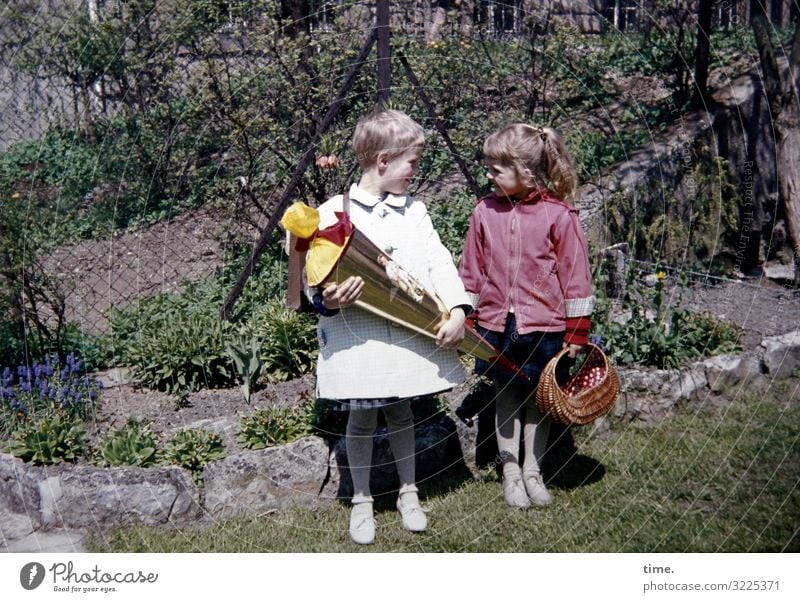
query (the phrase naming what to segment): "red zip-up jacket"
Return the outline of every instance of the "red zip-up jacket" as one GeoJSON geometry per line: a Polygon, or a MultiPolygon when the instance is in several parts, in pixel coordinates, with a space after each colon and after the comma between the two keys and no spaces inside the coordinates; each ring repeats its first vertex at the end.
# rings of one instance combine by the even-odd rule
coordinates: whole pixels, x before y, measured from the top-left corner
{"type": "Polygon", "coordinates": [[[503,332],[509,311],[514,311],[518,333],[525,334],[536,331],[549,332],[565,331],[566,343],[586,344],[595,300],[593,296],[587,246],[576,208],[567,204],[548,189],[537,189],[522,201],[513,201],[503,196],[491,194],[479,200],[472,214],[459,270],[467,292],[471,295],[479,324],[492,331],[503,332]]]}

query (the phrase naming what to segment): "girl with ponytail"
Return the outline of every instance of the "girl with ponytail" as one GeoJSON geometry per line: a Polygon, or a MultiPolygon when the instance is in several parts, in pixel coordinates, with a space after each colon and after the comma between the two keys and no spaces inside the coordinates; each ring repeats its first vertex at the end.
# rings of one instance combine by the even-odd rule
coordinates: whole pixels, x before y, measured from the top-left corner
{"type": "Polygon", "coordinates": [[[565,346],[573,359],[587,342],[594,304],[587,246],[576,208],[571,203],[578,183],[575,168],[561,136],[551,128],[514,123],[489,136],[482,147],[494,193],[480,199],[472,214],[459,272],[476,309],[473,315],[479,332],[524,371],[527,381],[480,360],[476,361],[476,371],[492,377],[496,390],[496,434],[502,467],[504,498],[511,507],[548,506],[552,499],[542,479],[540,467],[547,443],[550,421],[536,409],[535,392],[538,379],[547,362],[565,346]]]}

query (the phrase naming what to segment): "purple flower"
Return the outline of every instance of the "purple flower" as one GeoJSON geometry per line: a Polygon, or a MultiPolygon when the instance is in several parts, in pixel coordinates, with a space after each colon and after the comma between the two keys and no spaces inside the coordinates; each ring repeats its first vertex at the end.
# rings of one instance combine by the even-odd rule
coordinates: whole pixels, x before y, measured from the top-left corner
{"type": "Polygon", "coordinates": [[[27,414],[27,408],[24,403],[20,400],[13,398],[10,403],[11,408],[15,411],[20,413],[27,414]]]}
{"type": "Polygon", "coordinates": [[[596,334],[592,334],[594,335],[590,335],[589,339],[592,344],[599,347],[605,352],[606,348],[603,344],[603,342],[602,335],[596,334]]]}

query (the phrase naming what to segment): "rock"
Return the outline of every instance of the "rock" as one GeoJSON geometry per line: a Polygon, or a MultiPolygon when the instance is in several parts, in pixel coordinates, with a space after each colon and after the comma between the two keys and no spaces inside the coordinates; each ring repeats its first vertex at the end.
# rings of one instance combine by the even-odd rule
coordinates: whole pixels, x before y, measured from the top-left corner
{"type": "Polygon", "coordinates": [[[205,506],[208,512],[215,517],[228,517],[245,512],[260,512],[294,506],[315,507],[333,501],[333,496],[322,496],[323,488],[329,476],[329,451],[327,443],[319,437],[311,436],[283,446],[235,454],[206,466],[204,470],[205,506]]]}
{"type": "Polygon", "coordinates": [[[0,508],[0,543],[7,546],[9,542],[20,540],[35,532],[38,526],[31,517],[25,514],[19,514],[10,512],[7,508],[0,508]]]}
{"type": "Polygon", "coordinates": [[[4,509],[11,513],[25,515],[33,521],[34,528],[38,528],[41,524],[40,505],[40,493],[37,481],[47,477],[43,469],[28,465],[9,454],[0,454],[0,508],[4,509]]]}
{"type": "Polygon", "coordinates": [[[769,263],[763,266],[764,275],[771,280],[779,281],[792,283],[794,279],[795,267],[791,264],[769,263]]]}
{"type": "Polygon", "coordinates": [[[794,331],[783,335],[765,338],[759,347],[758,353],[765,368],[770,377],[776,379],[786,379],[794,377],[800,368],[800,331],[794,331]]]}
{"type": "Polygon", "coordinates": [[[3,455],[0,459],[0,498],[5,508],[11,512],[28,516],[35,528],[124,526],[134,524],[160,524],[196,519],[200,514],[199,491],[188,472],[176,467],[143,469],[134,467],[112,468],[99,468],[84,466],[63,466],[38,467],[29,465],[11,456],[3,455]],[[16,482],[10,482],[6,477],[11,474],[17,477],[16,482]]]}
{"type": "Polygon", "coordinates": [[[118,467],[114,468],[75,467],[63,470],[59,475],[53,476],[40,483],[42,499],[42,516],[45,525],[75,527],[113,526],[139,524],[153,525],[185,521],[197,518],[200,514],[199,491],[188,471],[175,467],[157,468],[118,467]]]}
{"type": "Polygon", "coordinates": [[[704,367],[710,391],[717,394],[734,387],[746,386],[761,375],[760,361],[755,353],[751,352],[737,355],[733,354],[728,354],[717,356],[705,360],[701,363],[704,367]]]}
{"type": "Polygon", "coordinates": [[[13,553],[28,553],[37,552],[52,553],[75,552],[89,552],[85,545],[87,536],[86,531],[81,531],[61,528],[48,531],[36,530],[29,516],[10,513],[4,510],[0,510],[0,552],[13,553]]]}
{"type": "Polygon", "coordinates": [[[617,417],[635,417],[648,421],[669,411],[678,401],[692,399],[702,394],[708,382],[702,366],[693,365],[680,370],[619,369],[618,373],[620,380],[621,392],[612,414],[617,417]]]}
{"type": "MultiPolygon", "coordinates": [[[[415,430],[415,460],[417,484],[423,487],[426,480],[438,478],[447,471],[466,469],[456,426],[451,418],[445,416],[437,420],[417,426],[415,430]]],[[[370,485],[372,495],[390,494],[398,490],[399,483],[393,457],[390,450],[387,430],[385,426],[379,426],[372,441],[374,441],[370,485]]],[[[333,446],[337,464],[340,468],[340,482],[338,492],[339,498],[351,498],[353,493],[353,487],[348,465],[345,443],[346,439],[342,438],[333,446]]]]}
{"type": "Polygon", "coordinates": [[[123,367],[116,367],[109,370],[93,373],[89,375],[91,377],[101,384],[104,389],[108,389],[132,384],[131,370],[123,367]]]}

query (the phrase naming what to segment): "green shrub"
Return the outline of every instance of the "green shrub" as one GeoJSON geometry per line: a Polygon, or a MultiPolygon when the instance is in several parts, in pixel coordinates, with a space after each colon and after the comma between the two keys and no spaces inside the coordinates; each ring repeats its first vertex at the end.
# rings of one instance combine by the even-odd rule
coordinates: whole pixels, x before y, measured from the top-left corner
{"type": "Polygon", "coordinates": [[[106,466],[131,466],[148,467],[156,465],[159,461],[157,438],[147,423],[130,417],[125,426],[120,429],[112,427],[99,444],[96,453],[98,462],[106,466]]]}
{"type": "MultiPolygon", "coordinates": [[[[631,265],[622,308],[626,315],[624,322],[612,321],[612,302],[599,294],[600,302],[595,314],[595,334],[606,348],[612,360],[617,364],[649,366],[662,369],[676,368],[695,358],[741,351],[740,333],[735,327],[707,313],[699,313],[680,307],[680,298],[667,302],[664,282],[666,275],[662,272],[657,273],[655,286],[648,290],[640,287],[638,271],[631,265]]],[[[602,278],[597,282],[602,286],[602,278]]]]}
{"type": "Polygon", "coordinates": [[[225,451],[223,443],[220,437],[214,433],[204,429],[190,429],[181,431],[171,437],[166,444],[163,457],[166,463],[174,464],[187,469],[191,472],[195,481],[202,483],[202,472],[205,465],[212,461],[221,459],[225,457],[225,451]]]}
{"type": "Polygon", "coordinates": [[[308,410],[301,408],[290,408],[268,407],[259,410],[251,415],[242,417],[241,424],[237,439],[246,448],[256,450],[288,443],[310,433],[309,415],[308,410]]]}
{"type": "Polygon", "coordinates": [[[15,456],[25,461],[40,465],[58,464],[62,462],[74,462],[83,454],[85,447],[86,434],[81,421],[56,414],[51,416],[46,416],[24,425],[12,434],[6,449],[15,456]]]}
{"type": "Polygon", "coordinates": [[[265,377],[271,382],[289,380],[312,371],[318,352],[318,346],[314,318],[307,314],[299,313],[285,307],[283,299],[277,298],[270,301],[253,315],[249,322],[249,328],[252,335],[260,341],[265,377]]]}
{"type": "Polygon", "coordinates": [[[429,213],[435,229],[444,245],[456,259],[460,257],[469,224],[469,220],[477,200],[468,189],[464,188],[455,191],[445,198],[429,205],[429,213]]]}
{"type": "Polygon", "coordinates": [[[142,385],[183,396],[200,388],[229,386],[237,382],[228,347],[237,345],[237,340],[242,336],[259,339],[253,332],[260,329],[251,327],[253,312],[263,311],[265,294],[273,297],[280,292],[286,278],[277,267],[281,258],[265,257],[258,269],[249,280],[228,321],[220,321],[218,312],[238,273],[239,264],[231,264],[220,274],[215,274],[200,282],[187,284],[182,294],[161,294],[142,300],[136,308],[110,310],[109,315],[111,326],[110,345],[116,364],[133,366],[133,373],[142,385]],[[236,331],[245,333],[237,338],[236,331]]]}
{"type": "Polygon", "coordinates": [[[216,315],[169,313],[161,324],[149,324],[140,331],[127,350],[127,356],[133,367],[132,376],[143,386],[182,396],[203,388],[227,387],[235,383],[231,362],[225,351],[226,340],[231,334],[232,326],[220,320],[216,315]]]}

